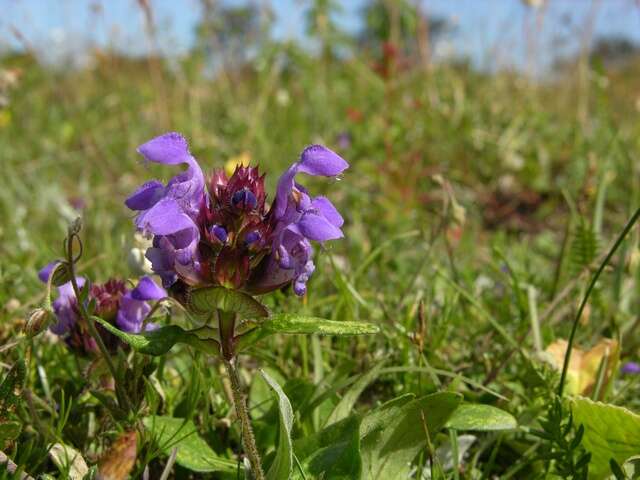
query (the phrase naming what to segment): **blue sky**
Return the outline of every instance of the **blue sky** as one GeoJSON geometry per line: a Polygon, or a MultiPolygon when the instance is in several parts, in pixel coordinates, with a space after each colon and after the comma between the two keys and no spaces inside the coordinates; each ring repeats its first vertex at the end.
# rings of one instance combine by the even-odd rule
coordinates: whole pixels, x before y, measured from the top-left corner
{"type": "MultiPolygon", "coordinates": [[[[549,0],[542,31],[536,30],[536,12],[525,6],[521,0],[423,0],[423,7],[429,14],[443,16],[456,26],[455,34],[444,40],[436,47],[440,55],[456,54],[470,56],[477,64],[525,65],[532,37],[536,39],[538,57],[543,64],[550,49],[575,49],[594,0],[549,0]]],[[[13,32],[16,28],[26,40],[46,57],[54,58],[61,53],[81,54],[89,47],[110,45],[134,53],[144,52],[148,47],[143,28],[143,18],[135,0],[0,0],[0,46],[14,46],[18,43],[13,32]],[[100,5],[99,13],[91,5],[100,5]]],[[[199,0],[150,0],[161,33],[161,49],[166,53],[178,53],[188,48],[193,39],[193,31],[199,15],[199,0]]],[[[640,1],[631,0],[595,0],[599,6],[594,27],[595,35],[625,35],[640,42],[640,1]]],[[[270,1],[277,18],[273,35],[279,38],[295,38],[304,40],[304,11],[310,0],[255,0],[259,2],[270,1]]],[[[347,31],[356,31],[360,25],[358,13],[367,0],[342,0],[343,13],[337,20],[347,31]]],[[[232,0],[227,3],[243,3],[243,0],[232,0]]]]}

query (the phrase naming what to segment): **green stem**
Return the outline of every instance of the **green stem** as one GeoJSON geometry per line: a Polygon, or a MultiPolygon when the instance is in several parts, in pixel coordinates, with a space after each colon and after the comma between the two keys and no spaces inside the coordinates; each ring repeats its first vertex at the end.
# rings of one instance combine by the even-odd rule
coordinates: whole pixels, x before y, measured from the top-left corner
{"type": "Polygon", "coordinates": [[[617,250],[624,240],[626,236],[640,216],[640,208],[638,208],[629,220],[609,252],[593,276],[580,305],[572,326],[569,338],[559,385],[558,390],[558,396],[562,397],[565,382],[571,355],[574,339],[578,324],[591,293],[597,281],[607,265],[617,250]]]}
{"type": "Polygon", "coordinates": [[[261,462],[256,443],[247,406],[246,397],[243,392],[235,362],[236,362],[235,328],[237,317],[237,313],[225,311],[218,309],[217,312],[220,341],[220,348],[224,364],[231,382],[232,399],[237,416],[241,423],[242,435],[241,435],[243,447],[252,467],[253,473],[256,480],[264,480],[265,476],[261,466],[261,462]]]}
{"type": "Polygon", "coordinates": [[[245,397],[242,390],[238,373],[235,364],[235,358],[227,359],[225,357],[224,362],[231,384],[231,388],[234,406],[237,415],[241,422],[242,428],[242,441],[245,452],[252,466],[254,476],[256,480],[264,480],[265,476],[263,472],[254,434],[252,428],[245,397]]]}
{"type": "Polygon", "coordinates": [[[70,235],[67,244],[67,257],[68,265],[72,287],[75,295],[78,300],[78,309],[81,316],[87,325],[91,336],[97,344],[100,351],[116,384],[116,388],[120,389],[125,408],[131,412],[131,403],[125,390],[120,383],[116,368],[106,347],[101,336],[97,330],[93,319],[91,319],[84,303],[80,301],[80,290],[78,286],[75,274],[75,260],[73,254],[73,241],[76,235],[70,235]]]}

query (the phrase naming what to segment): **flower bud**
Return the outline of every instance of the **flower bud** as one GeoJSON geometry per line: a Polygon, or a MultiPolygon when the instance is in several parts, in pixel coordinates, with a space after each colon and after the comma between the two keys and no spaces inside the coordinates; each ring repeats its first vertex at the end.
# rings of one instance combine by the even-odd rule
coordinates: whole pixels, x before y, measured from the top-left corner
{"type": "Polygon", "coordinates": [[[255,195],[247,188],[243,188],[242,190],[239,190],[234,193],[231,199],[233,206],[243,211],[251,211],[256,208],[257,204],[257,199],[255,195]]]}
{"type": "Polygon", "coordinates": [[[51,281],[53,286],[60,286],[70,281],[71,279],[71,270],[70,270],[67,262],[61,262],[53,268],[53,277],[51,281]]]}
{"type": "Polygon", "coordinates": [[[46,329],[53,318],[52,312],[46,308],[38,307],[30,313],[23,330],[26,335],[30,337],[34,337],[46,329]]]}
{"type": "Polygon", "coordinates": [[[219,225],[214,225],[211,229],[211,231],[212,235],[216,238],[222,243],[226,243],[228,236],[227,232],[225,228],[219,225]]]}

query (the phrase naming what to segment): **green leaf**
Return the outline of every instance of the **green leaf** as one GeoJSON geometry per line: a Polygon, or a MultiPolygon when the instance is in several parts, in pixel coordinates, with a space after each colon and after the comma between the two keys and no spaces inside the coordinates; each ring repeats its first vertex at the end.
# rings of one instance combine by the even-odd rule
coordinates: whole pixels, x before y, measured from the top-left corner
{"type": "Polygon", "coordinates": [[[278,444],[275,457],[266,475],[267,480],[276,480],[289,479],[291,475],[293,464],[293,450],[291,437],[291,433],[293,421],[293,411],[290,403],[287,397],[278,383],[262,370],[260,370],[261,375],[274,392],[277,398],[279,414],[279,435],[278,444]]]}
{"type": "Polygon", "coordinates": [[[265,322],[261,326],[272,333],[299,334],[340,335],[352,335],[371,334],[378,333],[378,327],[369,323],[359,322],[337,321],[315,317],[305,316],[294,314],[277,314],[272,316],[265,322]]]}
{"type": "Polygon", "coordinates": [[[146,417],[143,421],[146,428],[151,431],[159,447],[165,454],[169,455],[173,449],[177,447],[176,463],[192,471],[201,473],[210,472],[220,472],[235,473],[238,467],[235,461],[219,457],[203,439],[198,435],[196,427],[192,421],[183,419],[163,416],[146,417]]]}
{"type": "Polygon", "coordinates": [[[446,425],[446,427],[456,430],[483,431],[490,431],[509,430],[517,428],[517,421],[512,415],[498,408],[489,405],[479,404],[461,404],[452,415],[446,425]]]}
{"type": "Polygon", "coordinates": [[[572,412],[576,426],[583,425],[585,429],[582,444],[592,456],[589,468],[589,478],[596,479],[605,478],[610,472],[609,462],[612,458],[619,464],[623,464],[626,460],[640,452],[640,416],[625,408],[599,402],[594,402],[588,398],[578,397],[571,400],[572,412]]]}
{"type": "MultiPolygon", "coordinates": [[[[353,480],[361,478],[362,470],[362,461],[360,453],[360,422],[357,416],[353,415],[327,427],[315,434],[296,441],[295,450],[301,462],[302,468],[307,479],[353,480]]],[[[293,480],[300,480],[304,478],[297,468],[293,470],[293,480]]]]}
{"type": "Polygon", "coordinates": [[[337,321],[314,317],[295,314],[274,314],[262,322],[253,329],[238,338],[238,349],[241,350],[272,334],[307,334],[330,335],[352,335],[373,334],[379,332],[379,328],[375,325],[369,323],[359,322],[337,321]]]}
{"type": "MultiPolygon", "coordinates": [[[[275,402],[271,388],[261,376],[255,376],[252,381],[250,386],[248,402],[251,413],[253,419],[259,419],[266,414],[270,413],[275,402]]],[[[276,369],[267,367],[262,369],[273,379],[280,384],[283,385],[286,380],[276,369]]]]}
{"type": "Polygon", "coordinates": [[[410,463],[421,449],[425,448],[429,439],[432,443],[436,434],[442,429],[461,401],[461,396],[453,393],[444,392],[437,393],[413,400],[409,394],[381,405],[363,418],[360,429],[364,480],[382,480],[400,478],[408,478],[410,463]]]}
{"type": "Polygon", "coordinates": [[[385,362],[381,362],[373,368],[359,377],[359,378],[344,395],[339,402],[334,408],[326,422],[326,426],[331,424],[348,417],[351,413],[359,397],[366,387],[377,378],[385,362]]]}
{"type": "Polygon", "coordinates": [[[139,334],[134,334],[123,332],[103,319],[93,316],[92,319],[100,324],[107,330],[137,351],[141,353],[156,356],[162,355],[166,353],[177,343],[185,343],[205,352],[218,351],[218,345],[216,341],[212,339],[202,339],[193,333],[185,330],[178,326],[174,325],[164,326],[152,331],[146,331],[139,334]]]}
{"type": "Polygon", "coordinates": [[[3,443],[14,440],[18,437],[22,429],[22,425],[19,422],[11,421],[4,423],[0,423],[0,448],[5,444],[3,443]]]}
{"type": "Polygon", "coordinates": [[[251,296],[242,292],[218,286],[212,286],[195,289],[189,292],[187,300],[187,306],[190,312],[199,316],[208,316],[218,309],[223,311],[237,313],[242,319],[256,319],[266,317],[270,314],[265,306],[251,296]]]}

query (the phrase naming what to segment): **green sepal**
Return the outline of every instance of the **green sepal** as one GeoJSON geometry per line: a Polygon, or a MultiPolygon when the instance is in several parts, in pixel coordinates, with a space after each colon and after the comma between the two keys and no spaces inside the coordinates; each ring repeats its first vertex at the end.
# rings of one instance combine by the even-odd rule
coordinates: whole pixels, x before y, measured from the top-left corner
{"type": "Polygon", "coordinates": [[[208,317],[217,310],[221,310],[226,312],[235,313],[242,319],[257,319],[267,317],[269,313],[266,307],[253,297],[240,291],[234,290],[219,286],[213,286],[194,289],[188,292],[186,300],[186,306],[189,312],[199,317],[208,317]]]}

